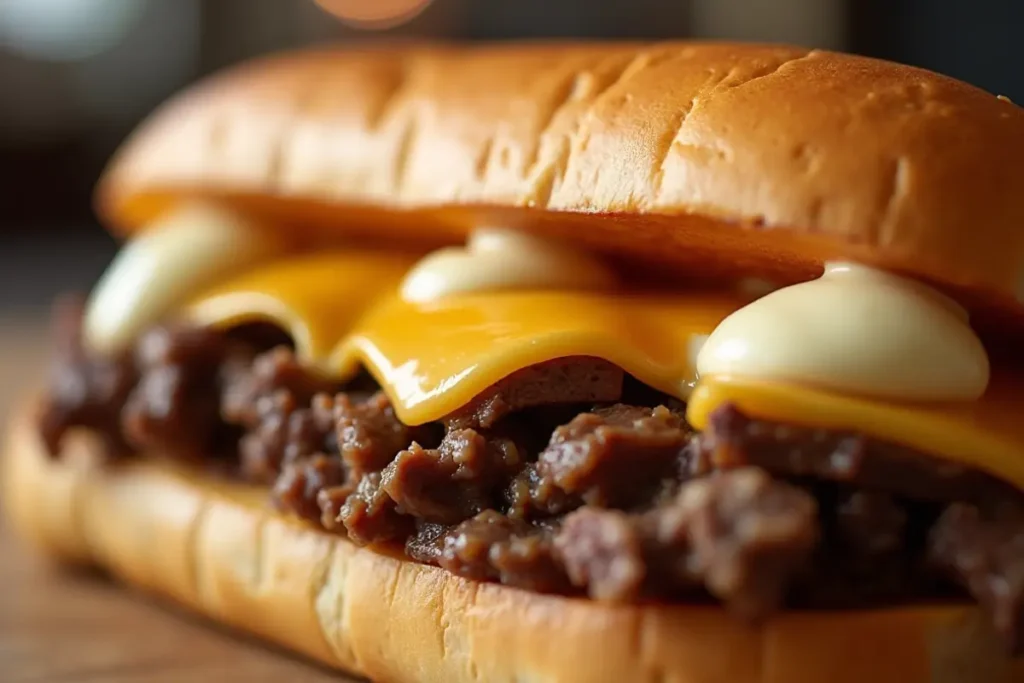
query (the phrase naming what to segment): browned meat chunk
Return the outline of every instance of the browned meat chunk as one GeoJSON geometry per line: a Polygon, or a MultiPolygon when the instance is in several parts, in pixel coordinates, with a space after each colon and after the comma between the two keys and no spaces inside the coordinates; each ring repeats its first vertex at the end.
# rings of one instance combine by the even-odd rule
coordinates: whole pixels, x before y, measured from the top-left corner
{"type": "Polygon", "coordinates": [[[668,595],[701,586],[744,617],[757,619],[777,609],[794,577],[807,566],[818,539],[817,508],[814,499],[803,491],[775,480],[761,470],[744,469],[687,482],[673,502],[640,517],[610,510],[584,508],[569,515],[556,539],[556,548],[574,584],[587,589],[592,598],[607,600],[630,600],[645,592],[668,595]]]}
{"type": "Polygon", "coordinates": [[[1012,499],[1019,495],[1012,487],[980,471],[922,454],[905,447],[872,439],[862,434],[815,429],[748,418],[734,406],[725,405],[710,415],[709,425],[696,444],[701,456],[695,458],[698,470],[754,465],[779,475],[805,477],[851,483],[918,500],[957,500],[984,501],[996,497],[1012,499]]]}
{"type": "Polygon", "coordinates": [[[354,492],[349,493],[347,487],[339,489],[335,488],[323,490],[319,495],[318,501],[322,512],[322,518],[330,528],[342,525],[352,540],[363,545],[405,539],[414,527],[413,518],[398,514],[394,501],[381,486],[382,480],[380,473],[369,473],[360,479],[354,492]]]}
{"type": "Polygon", "coordinates": [[[963,504],[953,504],[942,514],[932,531],[930,555],[937,564],[945,569],[971,593],[991,614],[996,629],[1004,638],[1014,654],[1024,653],[1024,532],[1024,509],[1016,506],[985,512],[974,506],[963,504]]]}
{"type": "Polygon", "coordinates": [[[578,495],[590,505],[622,507],[641,502],[666,478],[674,476],[679,466],[680,454],[687,442],[689,431],[682,416],[662,406],[653,409],[617,405],[612,407],[578,415],[568,424],[555,430],[549,445],[539,457],[539,472],[568,494],[578,495]]]}
{"type": "Polygon", "coordinates": [[[819,538],[818,511],[815,499],[803,490],[772,478],[761,469],[744,468],[686,482],[682,487],[675,501],[653,514],[653,540],[663,562],[667,561],[678,580],[701,581],[707,590],[739,614],[751,619],[766,616],[780,605],[793,578],[807,567],[819,538]]]}
{"type": "Polygon", "coordinates": [[[305,408],[298,408],[291,394],[284,390],[261,404],[259,425],[243,437],[239,445],[239,453],[242,472],[249,480],[264,483],[272,483],[283,467],[306,456],[322,453],[336,456],[338,452],[334,418],[334,400],[324,394],[315,395],[305,408]]]}
{"type": "Polygon", "coordinates": [[[550,361],[522,369],[499,382],[477,397],[466,407],[448,419],[449,427],[491,428],[507,415],[529,407],[559,404],[609,403],[619,400],[623,390],[624,373],[617,366],[599,359],[583,357],[575,357],[550,361]]]}
{"type": "Polygon", "coordinates": [[[505,479],[521,467],[521,455],[514,443],[503,439],[488,440],[473,429],[460,429],[447,432],[438,449],[426,449],[415,443],[400,453],[382,472],[382,486],[397,505],[400,512],[431,522],[454,524],[492,506],[505,479]]]}
{"type": "Polygon", "coordinates": [[[84,303],[79,297],[62,299],[54,308],[53,323],[56,351],[49,384],[49,390],[43,402],[39,416],[40,434],[50,454],[55,455],[60,452],[62,439],[68,430],[74,427],[88,428],[105,442],[108,454],[115,457],[126,454],[130,450],[121,431],[121,410],[137,380],[137,375],[131,354],[127,353],[109,357],[92,356],[84,349],[81,330],[84,303]]]}
{"type": "Polygon", "coordinates": [[[527,520],[535,520],[566,513],[580,506],[583,501],[577,496],[569,495],[556,485],[553,478],[541,475],[537,463],[528,463],[511,482],[505,494],[508,505],[508,515],[514,519],[527,520]]]}
{"type": "Polygon", "coordinates": [[[415,431],[399,421],[389,400],[383,392],[378,392],[366,400],[358,401],[346,395],[337,396],[335,410],[337,440],[342,457],[356,477],[365,473],[380,471],[414,440],[415,431]]]}
{"type": "Polygon", "coordinates": [[[636,518],[619,511],[585,507],[568,515],[555,542],[556,551],[564,565],[573,584],[586,589],[592,598],[610,601],[624,601],[637,597],[640,593],[647,574],[647,564],[643,548],[643,542],[636,518]]]}
{"type": "Polygon", "coordinates": [[[415,536],[411,537],[407,543],[407,552],[418,559],[437,564],[451,572],[467,578],[479,580],[496,580],[508,585],[544,592],[566,590],[568,584],[564,571],[554,558],[551,534],[548,529],[514,521],[494,510],[487,510],[453,527],[434,524],[422,525],[415,536]]]}
{"type": "Polygon", "coordinates": [[[222,418],[229,423],[251,428],[259,427],[264,416],[271,408],[266,404],[275,402],[283,394],[289,396],[294,405],[300,407],[306,406],[317,393],[332,394],[336,384],[303,367],[290,349],[286,347],[278,347],[257,356],[249,362],[226,365],[222,371],[223,383],[223,392],[220,409],[222,418]]]}
{"type": "Polygon", "coordinates": [[[125,406],[122,417],[124,433],[134,447],[158,452],[167,451],[179,457],[199,457],[219,452],[218,446],[233,446],[232,435],[237,438],[238,434],[227,428],[219,417],[219,371],[231,350],[224,336],[212,330],[186,327],[159,327],[145,334],[136,348],[136,363],[140,371],[140,378],[125,406]]]}
{"type": "Polygon", "coordinates": [[[322,490],[338,486],[346,482],[347,474],[341,460],[335,455],[317,454],[298,458],[288,463],[283,469],[273,488],[273,500],[279,509],[290,511],[300,517],[318,522],[321,517],[321,509],[317,498],[322,490]]]}

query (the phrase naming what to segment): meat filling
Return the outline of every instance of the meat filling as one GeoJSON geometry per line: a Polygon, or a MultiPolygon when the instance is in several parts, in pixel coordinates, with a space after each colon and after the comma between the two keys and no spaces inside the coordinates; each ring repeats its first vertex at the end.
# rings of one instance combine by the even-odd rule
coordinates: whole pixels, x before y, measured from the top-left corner
{"type": "Polygon", "coordinates": [[[387,545],[465,578],[615,602],[645,600],[718,601],[742,618],[760,619],[784,607],[836,608],[971,596],[987,609],[1014,652],[1024,650],[1024,509],[1016,489],[988,475],[862,435],[783,425],[750,418],[732,405],[718,409],[703,434],[692,433],[677,401],[642,388],[606,362],[588,358],[554,360],[514,374],[444,421],[414,428],[401,423],[383,392],[340,386],[305,370],[286,347],[266,348],[259,338],[177,327],[161,327],[141,337],[134,352],[114,359],[92,357],[81,348],[77,307],[64,307],[57,321],[62,350],[39,423],[46,445],[55,455],[68,428],[87,427],[102,435],[114,457],[138,451],[219,463],[244,480],[268,485],[278,508],[363,544],[387,545]]]}

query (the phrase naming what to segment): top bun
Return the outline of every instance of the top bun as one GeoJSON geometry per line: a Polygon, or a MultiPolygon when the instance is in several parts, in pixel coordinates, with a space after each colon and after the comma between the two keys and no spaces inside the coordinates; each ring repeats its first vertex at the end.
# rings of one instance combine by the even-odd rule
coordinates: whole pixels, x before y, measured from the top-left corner
{"type": "Polygon", "coordinates": [[[636,44],[616,43],[409,47],[351,51],[315,51],[263,59],[213,78],[165,105],[125,146],[101,183],[99,210],[115,229],[127,235],[182,196],[214,197],[280,219],[291,230],[302,228],[448,241],[483,222],[545,232],[692,274],[737,268],[786,281],[811,277],[824,259],[848,257],[917,275],[963,295],[1017,310],[1024,259],[1024,111],[1010,102],[953,79],[916,68],[856,56],[782,46],[696,43],[636,44]]]}

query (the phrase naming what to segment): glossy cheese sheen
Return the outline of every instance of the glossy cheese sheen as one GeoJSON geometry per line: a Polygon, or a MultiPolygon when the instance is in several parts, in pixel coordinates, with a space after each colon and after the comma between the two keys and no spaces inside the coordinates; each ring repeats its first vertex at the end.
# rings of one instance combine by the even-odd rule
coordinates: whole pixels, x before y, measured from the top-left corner
{"type": "Polygon", "coordinates": [[[707,426],[709,415],[722,404],[732,403],[749,415],[768,420],[835,430],[856,431],[977,468],[1024,488],[1024,373],[1004,371],[996,372],[985,395],[979,401],[924,406],[839,395],[811,388],[729,377],[704,377],[688,401],[687,419],[696,428],[702,430],[707,426]]]}
{"type": "Polygon", "coordinates": [[[330,362],[332,352],[353,328],[366,310],[379,298],[395,291],[408,268],[415,262],[415,257],[389,254],[344,252],[298,256],[250,271],[207,292],[193,300],[185,315],[196,324],[220,327],[231,327],[253,322],[268,322],[278,325],[293,337],[299,357],[312,366],[326,372],[337,372],[330,362]]]}
{"type": "Polygon", "coordinates": [[[273,322],[292,334],[300,359],[336,377],[346,378],[365,365],[389,394],[401,419],[411,425],[437,420],[463,406],[484,390],[518,369],[560,357],[589,355],[613,362],[646,383],[673,395],[686,395],[694,378],[692,339],[709,333],[723,318],[743,303],[740,298],[710,293],[666,296],[661,295],[562,291],[510,291],[450,296],[435,302],[410,303],[394,294],[410,261],[373,254],[346,254],[297,257],[244,275],[197,298],[188,309],[188,317],[199,324],[228,327],[255,321],[273,322]]]}
{"type": "Polygon", "coordinates": [[[536,291],[453,296],[433,303],[410,303],[394,298],[371,310],[339,350],[335,367],[343,368],[355,358],[362,360],[392,396],[400,419],[415,425],[440,418],[462,407],[482,391],[515,371],[548,360],[572,356],[597,357],[612,362],[649,385],[673,395],[686,395],[694,378],[694,359],[690,350],[692,337],[710,332],[740,302],[726,297],[694,294],[686,298],[645,295],[536,291]]]}

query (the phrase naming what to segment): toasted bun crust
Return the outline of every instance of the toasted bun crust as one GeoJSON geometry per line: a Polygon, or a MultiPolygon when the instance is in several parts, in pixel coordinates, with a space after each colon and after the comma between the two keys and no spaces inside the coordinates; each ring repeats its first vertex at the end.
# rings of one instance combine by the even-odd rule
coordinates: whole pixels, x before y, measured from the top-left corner
{"type": "Polygon", "coordinates": [[[920,69],[861,57],[781,46],[672,43],[668,44],[549,44],[476,47],[393,47],[372,51],[315,51],[265,59],[220,75],[173,100],[140,129],[113,163],[98,192],[99,210],[118,231],[131,232],[181,196],[217,197],[280,219],[290,229],[313,226],[336,232],[415,236],[428,241],[456,239],[480,222],[508,224],[591,243],[617,253],[686,267],[688,272],[731,267],[792,280],[808,277],[822,260],[846,255],[1008,300],[1018,292],[1024,266],[1024,109],[966,84],[920,69]]]}
{"type": "Polygon", "coordinates": [[[23,410],[10,426],[5,459],[3,501],[14,527],[45,550],[68,561],[95,564],[130,584],[178,602],[217,621],[253,633],[336,668],[393,683],[533,682],[538,683],[714,683],[865,683],[1007,683],[1024,677],[1024,662],[1006,658],[978,611],[965,608],[923,608],[841,613],[790,614],[753,629],[717,609],[700,607],[612,606],[465,581],[438,569],[384,556],[276,514],[267,507],[265,491],[210,482],[159,465],[138,462],[116,467],[100,467],[95,443],[81,433],[71,440],[61,461],[49,460],[36,436],[29,410],[23,410]]]}

